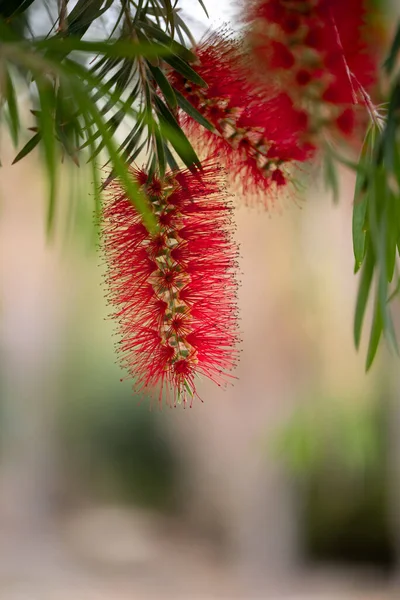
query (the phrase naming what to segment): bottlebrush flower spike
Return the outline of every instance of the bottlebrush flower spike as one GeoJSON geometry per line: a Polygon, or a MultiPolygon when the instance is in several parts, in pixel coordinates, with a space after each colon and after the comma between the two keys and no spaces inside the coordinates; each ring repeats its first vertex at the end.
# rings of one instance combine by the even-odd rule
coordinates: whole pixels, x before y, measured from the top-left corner
{"type": "Polygon", "coordinates": [[[304,139],[304,131],[307,127],[305,112],[296,110],[290,97],[284,92],[277,93],[273,88],[260,90],[254,82],[248,78],[242,58],[240,45],[222,34],[213,34],[193,50],[198,59],[198,64],[192,66],[207,84],[207,88],[198,86],[176,72],[169,73],[170,82],[215,128],[216,134],[205,129],[185,113],[181,115],[181,123],[195,146],[209,154],[213,152],[225,165],[229,176],[240,185],[247,200],[256,197],[267,206],[273,199],[276,190],[286,185],[291,178],[296,162],[307,161],[314,148],[304,139]]]}
{"type": "Polygon", "coordinates": [[[255,74],[258,79],[268,78],[267,88],[273,78],[278,89],[287,90],[294,104],[308,115],[308,140],[317,145],[319,132],[324,131],[343,136],[351,136],[354,132],[359,114],[366,115],[365,106],[371,107],[366,91],[374,81],[377,70],[376,51],[372,52],[368,37],[369,30],[365,22],[365,0],[254,0],[245,4],[245,18],[248,23],[247,42],[251,49],[255,74]]]}
{"type": "Polygon", "coordinates": [[[196,395],[196,376],[206,376],[220,386],[225,383],[237,359],[236,268],[237,248],[232,239],[231,205],[223,188],[221,168],[209,162],[198,175],[186,170],[170,172],[161,180],[155,177],[149,178],[143,170],[132,170],[132,176],[147,195],[158,226],[157,234],[150,234],[144,227],[140,216],[118,183],[113,182],[110,187],[111,192],[105,203],[102,224],[102,244],[107,265],[106,283],[109,289],[109,300],[114,309],[113,317],[119,322],[121,364],[136,381],[135,387],[138,391],[152,394],[157,389],[160,404],[165,389],[168,404],[191,404],[196,395]]]}

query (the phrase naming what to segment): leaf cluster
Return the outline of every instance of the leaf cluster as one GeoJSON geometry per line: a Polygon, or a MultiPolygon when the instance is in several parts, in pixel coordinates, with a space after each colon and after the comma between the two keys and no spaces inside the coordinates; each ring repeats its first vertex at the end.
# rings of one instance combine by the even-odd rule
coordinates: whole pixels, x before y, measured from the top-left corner
{"type": "Polygon", "coordinates": [[[47,217],[47,231],[52,232],[56,213],[57,185],[60,160],[70,160],[78,166],[87,162],[91,168],[96,211],[99,211],[101,186],[98,162],[102,156],[102,165],[108,165],[112,177],[117,176],[149,227],[155,226],[146,201],[129,176],[127,167],[141,154],[147,154],[147,170],[163,173],[168,165],[174,169],[179,159],[192,170],[199,165],[199,159],[177,121],[176,110],[178,106],[211,128],[204,118],[170,85],[165,75],[166,68],[175,70],[200,85],[205,85],[189,64],[196,59],[187,46],[192,43],[192,36],[177,7],[171,0],[25,0],[0,0],[0,116],[7,125],[14,144],[19,150],[13,162],[18,162],[38,146],[42,153],[47,170],[49,186],[47,217]],[[21,132],[25,133],[21,105],[24,96],[29,98],[30,110],[35,122],[28,128],[33,134],[20,149],[21,132]],[[49,28],[44,34],[35,29],[35,22],[44,22],[47,17],[49,28]]]}
{"type": "Polygon", "coordinates": [[[366,370],[372,365],[382,334],[386,336],[391,346],[398,352],[398,346],[391,311],[391,302],[400,292],[400,274],[398,258],[400,254],[400,69],[398,61],[400,50],[400,23],[383,66],[384,76],[388,79],[389,89],[387,111],[384,120],[376,112],[365,138],[358,165],[353,210],[353,245],[355,261],[355,272],[361,270],[356,306],[354,324],[354,336],[356,347],[359,347],[366,308],[370,300],[373,304],[373,314],[366,360],[366,370]]]}

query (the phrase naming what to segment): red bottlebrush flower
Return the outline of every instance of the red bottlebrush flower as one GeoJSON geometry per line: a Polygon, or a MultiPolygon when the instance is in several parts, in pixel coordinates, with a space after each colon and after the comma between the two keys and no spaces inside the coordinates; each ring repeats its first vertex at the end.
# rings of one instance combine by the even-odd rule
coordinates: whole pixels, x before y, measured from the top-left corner
{"type": "Polygon", "coordinates": [[[296,81],[299,86],[305,86],[309,84],[311,82],[312,78],[312,74],[308,70],[304,69],[301,69],[297,72],[296,77],[296,81]]]}
{"type": "Polygon", "coordinates": [[[232,208],[223,192],[220,169],[208,161],[200,174],[194,174],[188,170],[170,172],[161,180],[148,178],[143,170],[132,171],[132,176],[147,194],[159,230],[152,235],[143,226],[140,216],[117,182],[111,183],[109,196],[105,203],[102,224],[102,245],[107,265],[106,283],[109,290],[109,300],[114,310],[113,315],[119,323],[121,364],[136,381],[135,387],[138,391],[151,394],[158,388],[158,400],[162,403],[162,392],[166,392],[167,402],[174,405],[181,401],[185,405],[196,397],[196,377],[203,375],[220,385],[225,382],[238,357],[235,347],[237,339],[236,292],[235,270],[238,249],[233,242],[230,229],[232,208]]]}
{"type": "Polygon", "coordinates": [[[283,43],[275,41],[271,41],[271,56],[269,62],[270,67],[273,69],[291,69],[295,63],[295,59],[292,53],[283,43]]]}
{"type": "Polygon", "coordinates": [[[268,87],[272,78],[277,88],[289,94],[294,104],[309,114],[308,138],[312,143],[325,126],[340,135],[347,134],[348,128],[340,117],[345,111],[354,110],[355,105],[360,104],[364,109],[367,97],[363,88],[373,83],[377,68],[377,56],[373,44],[372,25],[365,20],[365,0],[253,0],[245,4],[244,17],[248,25],[246,37],[255,65],[255,77],[262,81],[266,78],[268,87]]]}
{"type": "Polygon", "coordinates": [[[280,169],[277,169],[273,172],[272,177],[273,179],[279,187],[280,186],[287,184],[286,183],[285,177],[280,169]]]}
{"type": "Polygon", "coordinates": [[[353,133],[355,126],[355,116],[354,112],[351,108],[347,108],[337,117],[336,122],[337,128],[345,135],[350,135],[353,133]]]}
{"type": "MultiPolygon", "coordinates": [[[[284,172],[292,169],[297,161],[306,161],[310,156],[310,150],[305,151],[304,129],[300,114],[287,94],[276,92],[273,86],[261,88],[249,77],[239,45],[220,35],[213,35],[195,49],[199,64],[192,66],[207,84],[207,88],[196,86],[173,71],[169,75],[172,85],[188,98],[197,95],[196,107],[215,128],[216,133],[209,132],[186,114],[181,115],[182,123],[195,146],[209,154],[213,153],[224,163],[231,178],[241,186],[247,200],[256,197],[267,206],[278,186],[272,175],[277,166],[284,172]],[[268,152],[272,146],[275,150],[273,156],[268,152]]],[[[277,44],[275,58],[283,67],[290,68],[293,56],[284,46],[277,44]]]]}

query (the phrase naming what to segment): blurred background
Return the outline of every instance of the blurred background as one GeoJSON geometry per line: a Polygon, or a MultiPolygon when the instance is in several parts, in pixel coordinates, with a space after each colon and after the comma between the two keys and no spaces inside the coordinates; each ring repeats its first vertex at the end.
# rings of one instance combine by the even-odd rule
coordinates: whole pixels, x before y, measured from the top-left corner
{"type": "MultiPolygon", "coordinates": [[[[241,248],[239,303],[241,312],[242,354],[235,384],[224,392],[204,382],[199,391],[204,403],[197,402],[191,409],[149,409],[149,403],[140,403],[117,365],[113,329],[102,286],[104,268],[92,222],[93,203],[85,187],[85,173],[78,186],[75,170],[64,165],[58,235],[46,241],[44,213],[47,181],[36,153],[11,168],[12,152],[4,138],[5,156],[0,182],[0,600],[100,600],[258,598],[298,600],[387,600],[400,597],[400,363],[383,345],[371,373],[364,374],[365,346],[357,355],[351,334],[357,281],[353,274],[351,223],[354,177],[343,171],[339,205],[335,205],[312,173],[307,196],[280,201],[269,214],[239,206],[236,213],[238,242],[241,248]]],[[[223,7],[218,7],[213,17],[223,19],[223,7]]]]}

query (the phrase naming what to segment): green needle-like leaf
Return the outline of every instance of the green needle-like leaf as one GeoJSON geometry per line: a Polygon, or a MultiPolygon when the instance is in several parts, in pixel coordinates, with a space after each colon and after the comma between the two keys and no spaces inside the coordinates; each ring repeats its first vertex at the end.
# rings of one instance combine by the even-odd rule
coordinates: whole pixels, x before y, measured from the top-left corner
{"type": "Polygon", "coordinates": [[[372,248],[370,247],[367,251],[365,260],[362,268],[360,281],[358,290],[355,313],[354,324],[354,340],[356,348],[358,349],[360,344],[362,327],[366,308],[373,278],[374,265],[375,263],[372,248]]]}
{"type": "Polygon", "coordinates": [[[54,123],[55,104],[53,87],[47,80],[37,78],[37,86],[41,109],[40,113],[37,118],[42,138],[45,161],[47,169],[49,188],[49,195],[47,217],[47,232],[49,235],[52,231],[54,223],[56,198],[57,166],[54,123]]]}
{"type": "Polygon", "coordinates": [[[14,146],[17,146],[19,137],[20,125],[18,106],[13,82],[9,72],[6,70],[5,76],[6,98],[8,106],[8,110],[10,127],[10,132],[14,146]]]}

